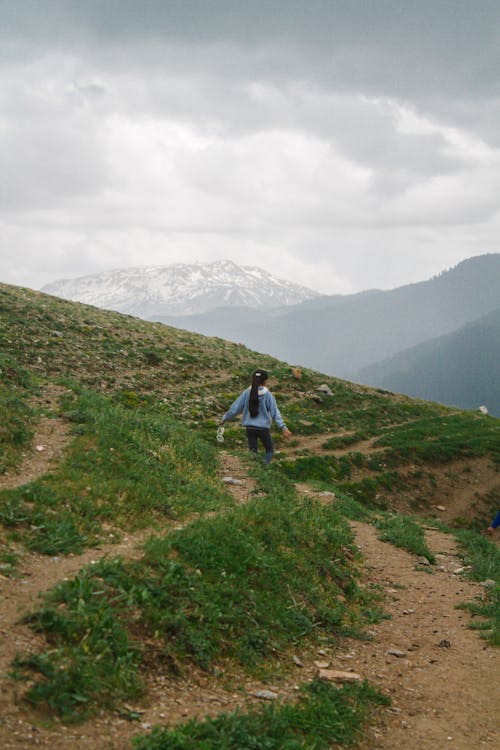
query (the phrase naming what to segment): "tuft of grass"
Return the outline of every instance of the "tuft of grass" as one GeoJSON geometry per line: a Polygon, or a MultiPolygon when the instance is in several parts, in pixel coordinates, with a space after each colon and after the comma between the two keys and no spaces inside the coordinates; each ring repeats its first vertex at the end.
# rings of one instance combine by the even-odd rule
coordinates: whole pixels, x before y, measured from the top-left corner
{"type": "Polygon", "coordinates": [[[266,706],[244,713],[240,711],[221,714],[215,718],[207,718],[202,721],[192,720],[173,729],[155,728],[151,734],[134,739],[134,747],[138,750],[235,750],[295,750],[304,749],[327,750],[335,745],[352,746],[360,736],[360,728],[375,705],[389,705],[389,699],[365,683],[344,687],[340,690],[331,685],[315,681],[302,688],[300,699],[295,704],[287,703],[266,706]]]}
{"type": "Polygon", "coordinates": [[[429,549],[426,543],[423,529],[411,518],[407,516],[393,514],[389,514],[384,517],[377,520],[374,525],[380,530],[380,539],[391,543],[415,555],[422,556],[428,559],[430,563],[435,563],[435,557],[429,549]]]}
{"type": "Polygon", "coordinates": [[[326,456],[312,455],[314,456],[300,457],[293,461],[281,461],[279,466],[287,477],[295,481],[314,481],[331,482],[348,478],[351,476],[351,464],[349,458],[345,457],[338,459],[334,456],[326,456]]]}
{"type": "Polygon", "coordinates": [[[335,492],[335,507],[342,515],[350,520],[356,521],[360,521],[368,523],[372,522],[374,515],[373,511],[369,510],[366,506],[351,496],[345,493],[342,493],[337,490],[335,492]]]}

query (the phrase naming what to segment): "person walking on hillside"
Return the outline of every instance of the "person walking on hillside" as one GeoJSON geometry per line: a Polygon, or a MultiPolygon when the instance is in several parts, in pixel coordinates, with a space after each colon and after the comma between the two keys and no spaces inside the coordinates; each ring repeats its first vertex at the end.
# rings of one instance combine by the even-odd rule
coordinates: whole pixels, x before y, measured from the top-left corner
{"type": "Polygon", "coordinates": [[[286,439],[292,434],[288,429],[281,415],[274,397],[265,385],[268,380],[268,373],[261,368],[252,373],[251,385],[244,391],[240,395],[233,403],[220,421],[220,426],[242,413],[242,424],[246,429],[249,450],[254,453],[258,453],[258,441],[262,441],[265,451],[265,463],[269,464],[274,454],[274,448],[271,433],[271,425],[274,421],[286,439]]]}

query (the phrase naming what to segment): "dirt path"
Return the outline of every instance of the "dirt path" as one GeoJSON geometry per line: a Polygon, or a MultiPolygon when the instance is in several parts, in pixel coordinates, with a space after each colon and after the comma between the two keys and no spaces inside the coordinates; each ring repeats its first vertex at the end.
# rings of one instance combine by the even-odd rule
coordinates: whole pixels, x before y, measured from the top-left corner
{"type": "Polygon", "coordinates": [[[42,416],[37,425],[31,446],[24,452],[20,466],[17,470],[0,475],[0,489],[10,489],[30,482],[42,476],[49,471],[52,465],[60,461],[63,451],[69,444],[71,440],[70,429],[70,424],[66,419],[56,416],[59,399],[66,390],[52,385],[50,389],[46,389],[41,397],[35,401],[35,405],[50,409],[55,416],[42,416]]]}
{"type": "Polygon", "coordinates": [[[430,548],[438,557],[437,571],[432,574],[415,570],[415,560],[411,555],[377,539],[376,530],[363,524],[353,523],[357,543],[366,560],[371,580],[384,588],[387,596],[385,609],[392,617],[373,627],[374,639],[369,643],[352,643],[350,666],[391,695],[393,706],[384,712],[380,726],[370,729],[362,750],[377,748],[389,750],[403,747],[407,750],[474,750],[478,748],[499,750],[500,738],[498,679],[500,674],[500,654],[467,627],[470,620],[469,613],[455,608],[458,603],[482,596],[484,589],[480,584],[467,581],[453,572],[461,567],[453,538],[437,531],[427,531],[427,540],[430,548]],[[392,649],[401,653],[397,656],[389,654],[392,649]]]}
{"type": "Polygon", "coordinates": [[[329,440],[333,438],[343,438],[352,434],[350,431],[344,432],[336,432],[302,436],[294,435],[293,444],[286,447],[287,454],[292,456],[297,454],[301,455],[306,448],[309,453],[333,455],[339,457],[352,453],[362,453],[369,455],[382,452],[386,449],[383,447],[375,447],[374,444],[379,438],[379,436],[365,440],[360,441],[344,447],[331,448],[325,447],[329,440]]]}

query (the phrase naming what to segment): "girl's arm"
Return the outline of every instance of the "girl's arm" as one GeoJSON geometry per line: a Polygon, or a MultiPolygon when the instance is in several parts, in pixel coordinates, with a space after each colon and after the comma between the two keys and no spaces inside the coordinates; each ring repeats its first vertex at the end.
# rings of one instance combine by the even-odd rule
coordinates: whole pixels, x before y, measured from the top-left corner
{"type": "Polygon", "coordinates": [[[220,423],[222,424],[227,421],[229,421],[235,417],[243,411],[245,404],[245,400],[247,395],[247,391],[244,391],[233,403],[228,410],[223,416],[220,423]]]}

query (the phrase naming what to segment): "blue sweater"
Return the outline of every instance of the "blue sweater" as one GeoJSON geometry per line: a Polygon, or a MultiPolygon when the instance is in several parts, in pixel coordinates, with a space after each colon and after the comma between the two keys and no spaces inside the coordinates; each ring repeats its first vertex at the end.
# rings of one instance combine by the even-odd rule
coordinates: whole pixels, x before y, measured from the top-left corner
{"type": "Polygon", "coordinates": [[[258,391],[259,401],[259,411],[256,417],[252,417],[249,412],[249,405],[250,387],[243,391],[223,416],[222,421],[229,421],[241,413],[243,413],[242,424],[246,427],[251,427],[263,429],[270,429],[273,419],[280,430],[286,429],[286,425],[278,409],[275,398],[266,387],[260,386],[258,391]]]}

